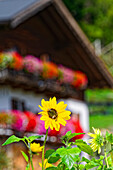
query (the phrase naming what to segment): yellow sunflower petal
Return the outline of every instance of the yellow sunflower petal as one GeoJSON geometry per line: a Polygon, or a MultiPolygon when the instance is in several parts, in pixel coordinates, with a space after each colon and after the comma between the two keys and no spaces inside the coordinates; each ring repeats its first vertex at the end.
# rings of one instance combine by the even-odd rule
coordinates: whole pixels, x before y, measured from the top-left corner
{"type": "Polygon", "coordinates": [[[43,108],[43,109],[47,111],[50,107],[49,102],[44,100],[45,99],[42,99],[41,104],[43,108]]]}
{"type": "Polygon", "coordinates": [[[62,118],[58,118],[57,122],[63,125],[64,126],[65,126],[67,122],[63,119],[62,118]]]}
{"type": "Polygon", "coordinates": [[[42,163],[39,162],[39,166],[42,167],[42,163]]]}
{"type": "Polygon", "coordinates": [[[62,101],[58,103],[56,107],[56,108],[58,112],[59,113],[63,112],[66,108],[67,106],[68,105],[63,103],[65,102],[62,101]]]}
{"type": "Polygon", "coordinates": [[[56,122],[55,121],[54,126],[55,130],[58,131],[59,131],[60,127],[60,124],[56,122]]]}
{"type": "Polygon", "coordinates": [[[40,112],[37,114],[48,115],[47,112],[43,111],[41,112],[40,112]]]}
{"type": "Polygon", "coordinates": [[[53,130],[53,122],[51,120],[50,125],[50,129],[53,130]]]}
{"type": "Polygon", "coordinates": [[[41,110],[45,110],[44,109],[42,106],[38,105],[41,110]]]}
{"type": "Polygon", "coordinates": [[[51,99],[51,108],[54,108],[55,110],[57,102],[56,101],[56,97],[53,97],[53,99],[51,99]]]}
{"type": "Polygon", "coordinates": [[[70,118],[70,116],[71,112],[64,109],[67,107],[67,104],[63,104],[65,103],[62,101],[57,104],[56,97],[52,97],[54,98],[50,98],[49,101],[45,101],[44,98],[41,102],[42,106],[38,106],[42,109],[42,113],[41,111],[40,113],[42,116],[40,120],[46,121],[45,122],[45,129],[48,129],[50,127],[52,130],[53,128],[53,127],[58,131],[60,127],[60,123],[61,124],[64,126],[65,126],[67,122],[64,120],[69,120],[70,118]]]}
{"type": "Polygon", "coordinates": [[[88,135],[94,138],[96,137],[96,135],[92,133],[88,132],[88,135]]]}
{"type": "Polygon", "coordinates": [[[63,118],[66,120],[68,120],[72,117],[68,116],[63,118]]]}
{"type": "Polygon", "coordinates": [[[48,120],[46,121],[45,122],[45,129],[48,129],[50,125],[50,121],[48,120]]]}
{"type": "Polygon", "coordinates": [[[47,116],[43,116],[39,119],[44,121],[47,120],[48,117],[47,116]]]}
{"type": "Polygon", "coordinates": [[[59,114],[61,117],[65,117],[70,115],[72,113],[69,111],[62,111],[64,112],[60,112],[59,114]]]}

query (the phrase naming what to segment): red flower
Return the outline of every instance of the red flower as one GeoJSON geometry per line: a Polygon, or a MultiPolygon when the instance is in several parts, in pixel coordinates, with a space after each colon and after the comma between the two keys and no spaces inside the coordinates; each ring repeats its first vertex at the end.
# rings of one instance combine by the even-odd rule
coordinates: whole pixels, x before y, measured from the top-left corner
{"type": "Polygon", "coordinates": [[[17,70],[21,70],[23,67],[23,59],[21,55],[14,51],[15,52],[11,52],[11,53],[13,57],[13,61],[10,66],[12,67],[10,68],[13,68],[17,70]]]}
{"type": "MultiPolygon", "coordinates": [[[[80,124],[79,120],[72,120],[72,124],[74,125],[75,129],[75,133],[84,133],[84,132],[80,124]]],[[[78,135],[72,138],[72,141],[76,141],[74,140],[79,139],[83,138],[84,134],[80,134],[82,135],[78,135]]]]}
{"type": "Polygon", "coordinates": [[[36,117],[36,115],[31,112],[27,111],[24,112],[27,117],[28,121],[28,123],[26,127],[26,131],[30,131],[28,132],[33,131],[34,131],[37,124],[36,117]]]}
{"type": "Polygon", "coordinates": [[[57,65],[51,62],[44,62],[43,65],[43,71],[42,76],[45,78],[54,78],[58,77],[58,69],[57,65]]]}
{"type": "Polygon", "coordinates": [[[80,71],[75,71],[75,74],[74,79],[72,83],[73,86],[77,88],[82,88],[86,87],[86,86],[88,82],[88,80],[85,74],[80,71]]]}

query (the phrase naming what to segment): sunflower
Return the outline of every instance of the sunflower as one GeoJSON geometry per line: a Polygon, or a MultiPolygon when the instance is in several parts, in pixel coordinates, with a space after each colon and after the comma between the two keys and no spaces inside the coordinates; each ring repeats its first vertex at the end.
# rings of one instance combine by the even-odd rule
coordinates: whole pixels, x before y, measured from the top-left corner
{"type": "MultiPolygon", "coordinates": [[[[48,163],[47,159],[45,159],[44,162],[44,167],[45,169],[53,166],[51,165],[53,164],[48,163]]],[[[39,166],[42,167],[42,163],[39,162],[39,166]]]]}
{"type": "Polygon", "coordinates": [[[40,143],[34,143],[36,142],[32,143],[31,142],[30,147],[32,152],[42,152],[43,146],[40,146],[40,143]]]}
{"type": "Polygon", "coordinates": [[[95,134],[89,132],[88,135],[94,139],[90,139],[88,142],[92,144],[90,145],[94,152],[98,150],[98,154],[100,154],[101,150],[101,148],[103,145],[104,139],[103,135],[102,135],[100,130],[98,129],[93,128],[95,134]]]}
{"type": "Polygon", "coordinates": [[[69,120],[70,118],[70,116],[71,112],[66,110],[65,110],[67,106],[68,105],[63,103],[65,102],[62,101],[57,104],[56,99],[56,97],[54,97],[51,99],[50,97],[49,101],[44,101],[46,100],[42,99],[41,104],[42,106],[39,105],[39,107],[40,107],[42,111],[38,114],[40,114],[43,116],[39,119],[45,121],[45,129],[49,129],[47,128],[51,127],[49,128],[53,130],[54,127],[56,131],[59,131],[60,127],[60,123],[61,124],[64,126],[65,126],[67,122],[64,120],[69,120]]]}

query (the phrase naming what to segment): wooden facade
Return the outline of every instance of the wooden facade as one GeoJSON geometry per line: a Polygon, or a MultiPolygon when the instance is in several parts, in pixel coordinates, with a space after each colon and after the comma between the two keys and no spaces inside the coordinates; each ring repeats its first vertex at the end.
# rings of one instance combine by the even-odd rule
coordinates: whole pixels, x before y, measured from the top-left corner
{"type": "Polygon", "coordinates": [[[40,58],[44,54],[48,54],[51,61],[55,62],[57,64],[61,64],[75,70],[79,70],[85,73],[88,77],[89,82],[88,87],[91,88],[100,87],[98,88],[107,87],[113,87],[113,80],[111,76],[102,62],[99,57],[96,56],[93,48],[90,43],[81,30],[78,25],[64,5],[60,0],[49,0],[47,1],[43,0],[36,3],[35,7],[29,7],[29,12],[27,8],[18,15],[18,16],[5,23],[5,26],[2,22],[0,29],[0,50],[2,51],[7,50],[11,48],[17,49],[23,55],[31,54],[36,56],[40,58]]]}

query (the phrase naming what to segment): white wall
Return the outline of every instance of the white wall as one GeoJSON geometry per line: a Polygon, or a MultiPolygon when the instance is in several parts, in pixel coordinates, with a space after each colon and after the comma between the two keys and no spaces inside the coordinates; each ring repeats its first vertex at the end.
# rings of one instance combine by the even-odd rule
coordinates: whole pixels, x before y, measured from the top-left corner
{"type": "Polygon", "coordinates": [[[12,98],[16,98],[20,100],[25,101],[25,106],[26,104],[27,108],[31,109],[31,111],[36,112],[39,110],[38,104],[39,105],[42,98],[47,99],[44,94],[35,94],[35,93],[31,91],[27,91],[27,92],[21,89],[12,89],[11,87],[7,86],[2,86],[4,87],[0,87],[0,110],[8,110],[12,109],[11,106],[11,100],[12,98]]]}
{"type": "Polygon", "coordinates": [[[8,110],[9,108],[8,97],[9,99],[9,89],[5,86],[2,87],[1,85],[0,90],[0,110],[8,110]]]}
{"type": "Polygon", "coordinates": [[[73,99],[69,98],[71,99],[63,100],[67,105],[67,109],[71,111],[73,113],[79,114],[80,122],[81,125],[84,131],[84,132],[88,132],[89,130],[89,112],[88,107],[85,102],[84,102],[77,100],[73,99]]]}

